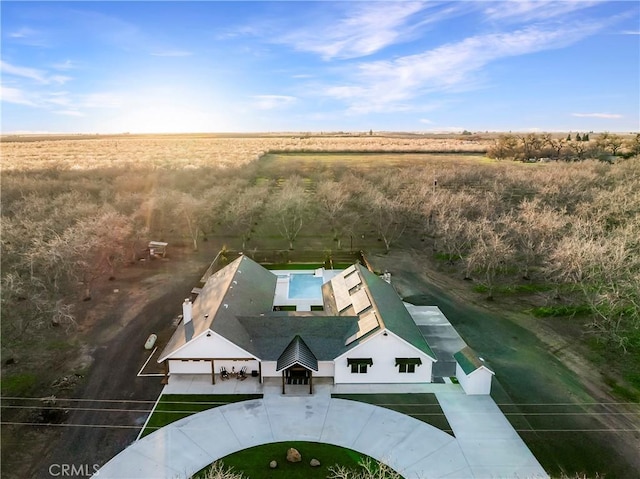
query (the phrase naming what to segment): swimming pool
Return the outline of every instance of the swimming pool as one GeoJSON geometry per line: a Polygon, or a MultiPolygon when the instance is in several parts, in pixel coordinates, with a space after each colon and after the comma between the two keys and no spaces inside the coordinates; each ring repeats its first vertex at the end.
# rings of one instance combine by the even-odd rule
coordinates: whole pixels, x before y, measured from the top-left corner
{"type": "Polygon", "coordinates": [[[313,299],[322,300],[322,293],[321,289],[323,282],[323,278],[314,276],[309,274],[290,274],[288,298],[292,299],[313,299]]]}

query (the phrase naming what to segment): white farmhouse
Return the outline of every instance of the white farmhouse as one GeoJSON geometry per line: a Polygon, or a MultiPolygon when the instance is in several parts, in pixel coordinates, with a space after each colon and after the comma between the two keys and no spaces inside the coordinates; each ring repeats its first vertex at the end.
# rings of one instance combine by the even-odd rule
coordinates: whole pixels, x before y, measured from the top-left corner
{"type": "Polygon", "coordinates": [[[311,394],[313,377],[332,378],[334,383],[427,383],[432,381],[432,365],[437,359],[394,288],[360,264],[353,265],[322,284],[322,305],[314,311],[274,311],[278,276],[245,256],[241,256],[209,278],[193,303],[187,299],[183,305],[183,319],[157,361],[165,365],[166,380],[181,374],[208,374],[214,384],[222,369],[231,372],[245,371],[260,381],[272,377],[282,378],[283,393],[287,384],[308,384],[311,394]]]}

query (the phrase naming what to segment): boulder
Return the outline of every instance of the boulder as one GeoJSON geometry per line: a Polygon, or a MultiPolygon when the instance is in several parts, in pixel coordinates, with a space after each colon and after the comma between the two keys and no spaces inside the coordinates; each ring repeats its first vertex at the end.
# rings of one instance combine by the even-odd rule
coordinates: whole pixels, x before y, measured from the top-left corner
{"type": "Polygon", "coordinates": [[[276,469],[278,465],[276,460],[272,460],[269,464],[269,467],[272,469],[276,469]]]}
{"type": "Polygon", "coordinates": [[[319,467],[321,465],[320,461],[314,458],[312,460],[311,458],[310,465],[312,467],[319,467]]]}
{"type": "Polygon", "coordinates": [[[300,453],[297,449],[293,448],[289,448],[287,452],[286,459],[289,462],[294,463],[299,462],[303,459],[300,453]]]}

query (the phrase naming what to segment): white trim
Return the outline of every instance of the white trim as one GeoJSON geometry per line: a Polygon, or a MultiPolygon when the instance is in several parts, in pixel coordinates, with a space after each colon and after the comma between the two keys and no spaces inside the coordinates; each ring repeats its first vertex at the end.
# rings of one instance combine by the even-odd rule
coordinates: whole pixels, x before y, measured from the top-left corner
{"type": "MultiPolygon", "coordinates": [[[[483,365],[480,366],[473,371],[467,374],[466,372],[465,374],[466,376],[470,376],[480,370],[485,370],[492,374],[493,375],[495,375],[495,372],[483,365]]],[[[464,370],[463,371],[464,373],[464,370]]]]}
{"type": "Polygon", "coordinates": [[[245,350],[245,349],[221,335],[208,328],[197,336],[192,338],[183,345],[165,357],[157,360],[159,361],[156,362],[160,363],[166,360],[170,359],[174,359],[175,354],[196,340],[209,333],[218,337],[237,348],[241,351],[246,354],[250,357],[256,360],[261,361],[261,359],[245,350]]]}
{"type": "Polygon", "coordinates": [[[414,346],[399,336],[388,329],[384,328],[372,334],[368,335],[366,339],[335,358],[334,357],[334,361],[337,361],[342,358],[356,350],[370,340],[381,334],[386,333],[394,337],[408,346],[414,350],[419,354],[424,357],[432,361],[433,364],[438,360],[419,349],[414,346]]]}
{"type": "Polygon", "coordinates": [[[147,425],[152,415],[157,407],[158,403],[162,396],[164,392],[164,387],[163,390],[158,397],[154,405],[145,422],[137,437],[136,436],[136,441],[138,441],[139,440],[142,433],[146,428],[147,425]]]}

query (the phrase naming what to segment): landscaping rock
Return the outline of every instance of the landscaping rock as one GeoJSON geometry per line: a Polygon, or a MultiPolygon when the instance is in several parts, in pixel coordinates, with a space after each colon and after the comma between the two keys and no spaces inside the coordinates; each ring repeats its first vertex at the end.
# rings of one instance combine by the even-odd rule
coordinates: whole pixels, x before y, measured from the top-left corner
{"type": "Polygon", "coordinates": [[[272,460],[269,464],[269,467],[272,469],[276,469],[278,465],[276,460],[272,460]]]}
{"type": "Polygon", "coordinates": [[[295,462],[300,462],[302,459],[302,457],[298,450],[294,448],[289,448],[287,452],[286,458],[288,462],[297,463],[295,462]]]}
{"type": "Polygon", "coordinates": [[[311,458],[310,465],[312,467],[319,467],[321,465],[320,461],[314,458],[312,460],[311,458]]]}

